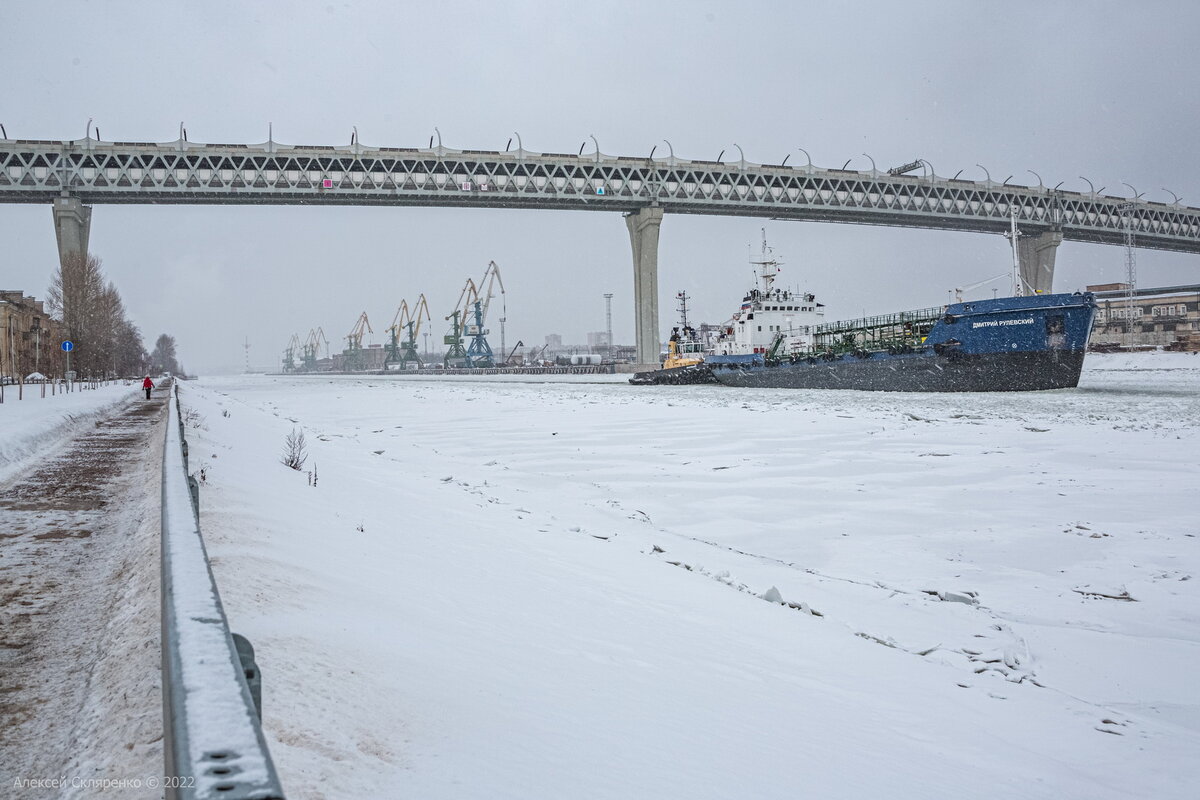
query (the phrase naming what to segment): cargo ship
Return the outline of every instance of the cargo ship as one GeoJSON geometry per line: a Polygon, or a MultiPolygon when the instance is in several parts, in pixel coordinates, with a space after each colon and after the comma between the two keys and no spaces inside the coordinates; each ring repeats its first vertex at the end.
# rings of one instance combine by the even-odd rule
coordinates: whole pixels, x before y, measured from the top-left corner
{"type": "Polygon", "coordinates": [[[750,261],[757,267],[756,285],[743,299],[740,309],[722,327],[720,336],[701,364],[689,367],[688,380],[634,382],[715,382],[736,387],[928,392],[1025,391],[1070,388],[1078,385],[1096,306],[1093,295],[1085,293],[1020,296],[957,302],[925,309],[825,324],[823,307],[812,294],[781,289],[774,285],[780,266],[764,239],[761,256],[750,261]]]}

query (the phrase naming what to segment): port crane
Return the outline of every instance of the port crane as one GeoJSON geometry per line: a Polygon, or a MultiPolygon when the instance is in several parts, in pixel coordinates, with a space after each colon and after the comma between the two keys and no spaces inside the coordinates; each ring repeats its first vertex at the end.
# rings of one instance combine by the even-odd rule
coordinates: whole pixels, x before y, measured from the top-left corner
{"type": "Polygon", "coordinates": [[[345,352],[345,359],[343,367],[346,371],[357,371],[365,369],[366,361],[362,346],[362,340],[365,333],[375,333],[370,325],[366,312],[362,311],[355,325],[346,338],[348,347],[345,352]]]}
{"type": "Polygon", "coordinates": [[[284,373],[294,373],[297,369],[295,359],[297,352],[301,347],[298,335],[294,333],[291,338],[285,351],[282,366],[284,373]]]}
{"type": "Polygon", "coordinates": [[[448,348],[443,363],[446,368],[458,367],[495,366],[485,337],[486,331],[482,329],[479,294],[474,281],[468,278],[454,309],[444,320],[451,321],[451,332],[444,336],[444,343],[448,348]],[[485,363],[476,363],[472,354],[480,351],[479,342],[486,350],[485,363]],[[464,347],[463,340],[468,335],[474,337],[469,349],[464,347]],[[470,317],[479,320],[473,324],[469,323],[470,317]],[[474,333],[468,333],[468,328],[472,329],[474,333]]]}
{"type": "Polygon", "coordinates": [[[505,290],[498,265],[493,261],[489,261],[482,278],[478,283],[480,299],[482,303],[479,326],[482,326],[487,319],[491,301],[496,297],[495,291],[498,286],[501,308],[499,319],[501,336],[500,351],[502,355],[507,352],[505,330],[505,325],[507,316],[505,290]]]}
{"type": "Polygon", "coordinates": [[[416,343],[423,321],[430,321],[430,315],[425,295],[421,294],[411,312],[405,300],[403,299],[391,326],[388,328],[389,338],[385,368],[392,363],[398,363],[401,369],[408,369],[410,364],[420,369],[422,362],[417,351],[416,343]],[[404,331],[404,340],[400,340],[398,335],[399,331],[404,331]]]}
{"type": "Polygon", "coordinates": [[[322,342],[324,345],[325,357],[328,358],[328,343],[322,327],[311,329],[302,349],[302,366],[305,371],[316,371],[316,362],[320,356],[322,342]]]}
{"type": "Polygon", "coordinates": [[[501,327],[501,357],[507,352],[505,337],[506,309],[505,291],[498,265],[490,260],[479,283],[468,278],[454,309],[445,319],[452,322],[451,332],[444,337],[444,342],[449,348],[444,361],[445,367],[460,366],[468,368],[491,367],[496,366],[495,355],[486,337],[490,332],[486,326],[492,300],[496,298],[498,288],[501,301],[500,323],[501,327]],[[464,339],[470,339],[469,344],[464,347],[464,339]]]}

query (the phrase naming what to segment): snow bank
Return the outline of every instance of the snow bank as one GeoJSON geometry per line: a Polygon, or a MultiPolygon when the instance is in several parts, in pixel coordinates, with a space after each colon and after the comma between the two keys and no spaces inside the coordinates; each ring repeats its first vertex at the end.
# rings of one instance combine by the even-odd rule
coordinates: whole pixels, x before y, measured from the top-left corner
{"type": "Polygon", "coordinates": [[[77,391],[41,398],[41,386],[25,386],[25,399],[17,400],[16,386],[5,387],[5,402],[0,405],[0,481],[4,480],[22,466],[25,461],[35,455],[45,455],[48,450],[75,433],[81,427],[108,413],[115,405],[136,397],[136,388],[116,383],[92,389],[77,386],[77,391]]]}

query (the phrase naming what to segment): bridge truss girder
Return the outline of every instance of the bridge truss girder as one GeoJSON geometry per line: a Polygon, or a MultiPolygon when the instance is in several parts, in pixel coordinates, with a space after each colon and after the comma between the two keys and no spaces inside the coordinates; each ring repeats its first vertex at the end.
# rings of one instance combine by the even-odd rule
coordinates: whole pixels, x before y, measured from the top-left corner
{"type": "MultiPolygon", "coordinates": [[[[1123,198],[1003,184],[849,170],[621,157],[390,148],[215,145],[181,142],[162,144],[0,140],[0,202],[47,203],[65,193],[87,204],[108,203],[400,205],[583,209],[628,212],[655,205],[668,213],[714,214],[1002,233],[1008,228],[1012,208],[1024,233],[1061,229],[1065,240],[1121,245],[1124,241],[1123,198]]],[[[1141,201],[1134,204],[1133,225],[1138,247],[1200,253],[1200,208],[1141,201]]]]}

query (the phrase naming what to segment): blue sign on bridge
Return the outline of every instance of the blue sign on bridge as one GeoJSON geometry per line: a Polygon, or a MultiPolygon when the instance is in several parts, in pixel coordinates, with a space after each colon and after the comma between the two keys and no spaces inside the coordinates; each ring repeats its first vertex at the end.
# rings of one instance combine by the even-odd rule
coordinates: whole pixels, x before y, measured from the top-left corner
{"type": "Polygon", "coordinates": [[[72,341],[67,340],[62,342],[61,349],[66,352],[69,352],[74,349],[74,345],[72,341]]]}

